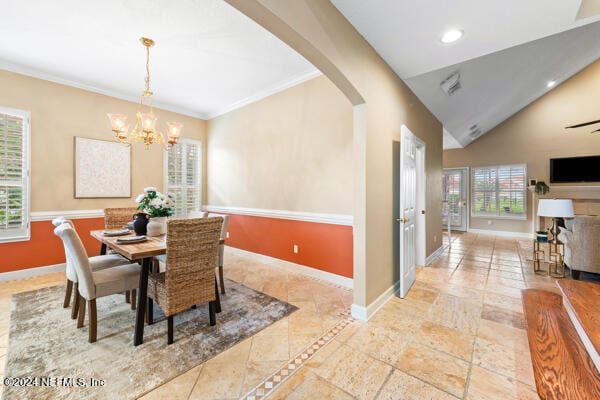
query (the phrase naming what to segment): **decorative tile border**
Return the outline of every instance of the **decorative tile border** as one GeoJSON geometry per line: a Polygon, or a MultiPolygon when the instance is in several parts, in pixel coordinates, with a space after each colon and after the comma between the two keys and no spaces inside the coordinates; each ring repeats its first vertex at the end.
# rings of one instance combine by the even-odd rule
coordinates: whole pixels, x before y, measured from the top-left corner
{"type": "Polygon", "coordinates": [[[336,337],[340,334],[342,330],[354,321],[350,313],[350,308],[339,314],[341,318],[339,322],[322,335],[316,339],[307,347],[290,360],[274,373],[243,396],[242,395],[241,400],[261,400],[265,399],[270,395],[295,373],[299,369],[317,354],[318,351],[324,347],[336,337]]]}

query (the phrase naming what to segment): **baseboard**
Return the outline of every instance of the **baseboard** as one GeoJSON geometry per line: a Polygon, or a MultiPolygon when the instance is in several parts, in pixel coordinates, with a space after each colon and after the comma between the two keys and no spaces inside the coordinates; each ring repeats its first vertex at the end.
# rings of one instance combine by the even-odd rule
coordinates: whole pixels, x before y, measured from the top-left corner
{"type": "Polygon", "coordinates": [[[302,212],[278,210],[235,207],[221,206],[214,206],[208,205],[204,207],[206,211],[220,213],[244,215],[260,217],[274,218],[299,221],[351,226],[353,225],[353,215],[333,214],[329,214],[302,212]]]}
{"type": "Polygon", "coordinates": [[[319,279],[333,284],[352,289],[353,287],[353,279],[334,274],[329,272],[323,271],[310,267],[272,257],[260,254],[229,246],[225,246],[227,252],[240,255],[246,256],[267,264],[279,267],[304,275],[319,279]]]}
{"type": "Polygon", "coordinates": [[[514,232],[506,231],[485,230],[483,229],[468,229],[467,232],[476,234],[491,235],[505,237],[510,237],[530,239],[534,237],[533,233],[514,232]]]}
{"type": "Polygon", "coordinates": [[[23,269],[21,270],[5,272],[0,274],[0,282],[12,281],[13,280],[28,278],[36,276],[65,271],[65,263],[61,264],[58,264],[40,267],[23,269]]]}
{"type": "Polygon", "coordinates": [[[358,304],[352,304],[351,309],[351,313],[353,318],[363,321],[367,321],[382,307],[390,300],[399,293],[400,286],[400,282],[398,280],[395,284],[390,287],[385,291],[374,301],[366,307],[357,305],[358,304]]]}
{"type": "Polygon", "coordinates": [[[443,245],[436,250],[426,258],[426,260],[425,265],[429,265],[432,262],[441,254],[442,254],[445,248],[443,245]]]}

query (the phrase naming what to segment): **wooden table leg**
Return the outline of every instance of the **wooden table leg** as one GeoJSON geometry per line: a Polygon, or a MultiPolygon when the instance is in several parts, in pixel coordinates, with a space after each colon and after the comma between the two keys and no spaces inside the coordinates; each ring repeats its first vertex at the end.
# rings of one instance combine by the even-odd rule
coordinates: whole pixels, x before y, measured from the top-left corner
{"type": "Polygon", "coordinates": [[[143,343],[143,333],[147,302],[147,289],[149,272],[152,264],[152,258],[144,258],[142,262],[137,300],[138,302],[136,316],[134,346],[137,346],[143,343]]]}

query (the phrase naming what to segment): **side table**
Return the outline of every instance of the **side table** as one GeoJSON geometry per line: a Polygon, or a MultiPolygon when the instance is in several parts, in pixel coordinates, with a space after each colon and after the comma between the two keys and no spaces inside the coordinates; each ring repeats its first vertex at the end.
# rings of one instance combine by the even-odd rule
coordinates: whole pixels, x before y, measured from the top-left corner
{"type": "Polygon", "coordinates": [[[550,242],[541,242],[534,238],[533,247],[533,254],[534,272],[539,275],[551,276],[555,278],[565,278],[564,253],[565,249],[564,244],[558,241],[556,243],[550,242]],[[548,265],[547,269],[542,269],[542,264],[546,264],[548,265]],[[548,256],[546,259],[546,253],[547,252],[548,256]]]}

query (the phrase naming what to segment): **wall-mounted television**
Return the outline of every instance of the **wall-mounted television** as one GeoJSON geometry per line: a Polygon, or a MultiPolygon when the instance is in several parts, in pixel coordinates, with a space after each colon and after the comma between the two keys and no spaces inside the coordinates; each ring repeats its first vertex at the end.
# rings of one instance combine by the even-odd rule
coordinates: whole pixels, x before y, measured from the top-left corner
{"type": "Polygon", "coordinates": [[[598,156],[574,157],[550,159],[550,183],[556,183],[592,182],[600,182],[600,155],[598,156]]]}

